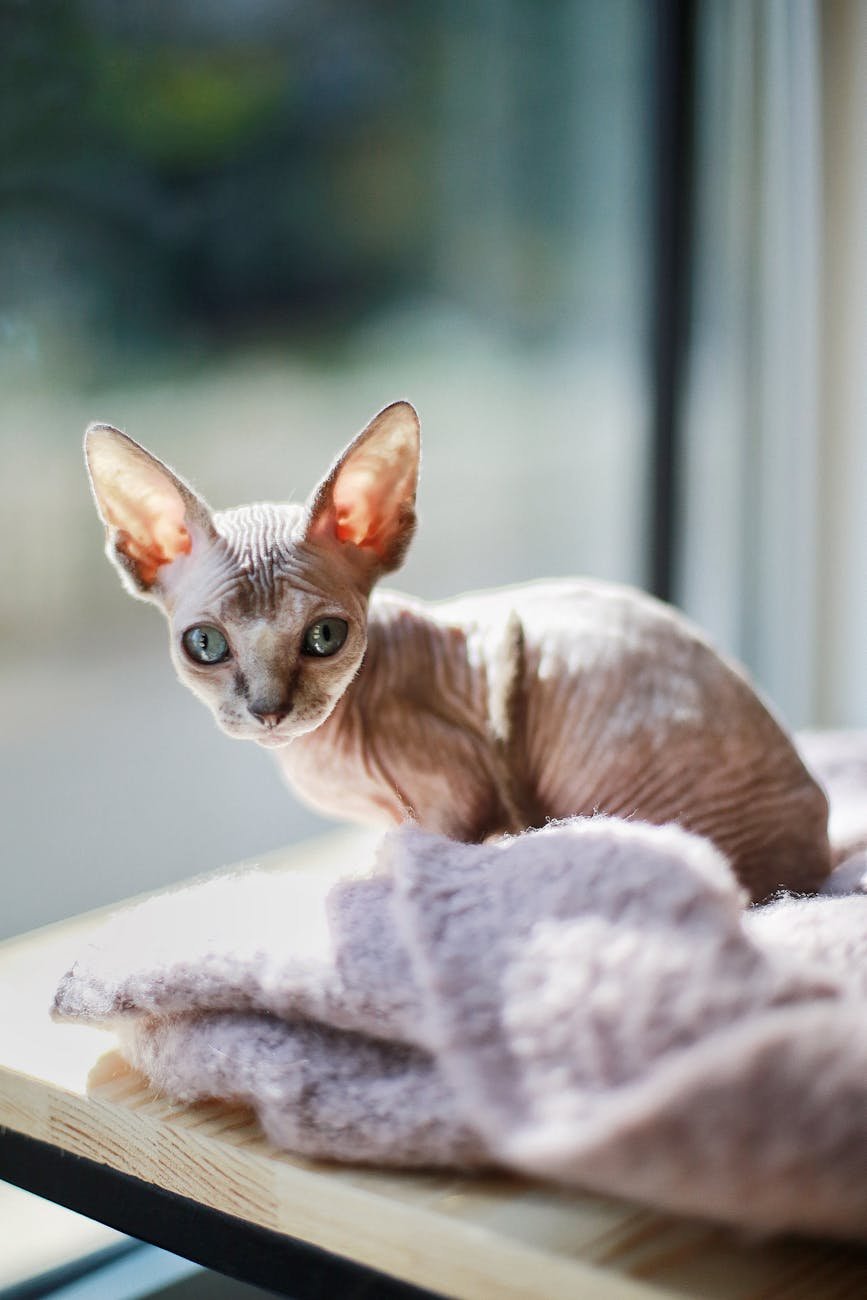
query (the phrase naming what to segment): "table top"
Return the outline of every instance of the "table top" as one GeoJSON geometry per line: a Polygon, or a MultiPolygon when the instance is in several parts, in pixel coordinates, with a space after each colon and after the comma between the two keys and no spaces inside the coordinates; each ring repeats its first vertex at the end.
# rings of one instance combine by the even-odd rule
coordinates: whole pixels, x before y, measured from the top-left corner
{"type": "MultiPolygon", "coordinates": [[[[623,1300],[665,1296],[733,1300],[867,1296],[867,1251],[829,1242],[783,1241],[745,1243],[727,1230],[661,1214],[623,1201],[567,1191],[511,1176],[468,1177],[449,1173],[410,1174],[321,1164],[276,1150],[266,1140],[249,1110],[212,1101],[183,1107],[156,1093],[125,1063],[104,1031],[50,1022],[47,1009],[57,982],[106,913],[100,911],[46,928],[0,945],[0,1125],[10,1134],[35,1139],[262,1228],[291,1237],[415,1285],[465,1300],[537,1300],[541,1297],[623,1300]]],[[[368,848],[366,835],[340,832],[273,854],[266,865],[305,871],[334,870],[368,848]]],[[[0,1173],[3,1177],[3,1132],[0,1128],[0,1173]]]]}

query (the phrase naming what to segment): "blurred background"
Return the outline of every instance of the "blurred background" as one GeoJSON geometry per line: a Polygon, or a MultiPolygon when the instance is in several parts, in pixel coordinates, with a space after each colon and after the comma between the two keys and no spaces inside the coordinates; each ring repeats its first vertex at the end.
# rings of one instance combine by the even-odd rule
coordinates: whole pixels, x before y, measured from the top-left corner
{"type": "Polygon", "coordinates": [[[0,808],[4,885],[0,933],[7,934],[280,845],[324,825],[283,789],[265,752],[230,741],[173,678],[160,614],[126,597],[106,561],[81,462],[81,431],[91,419],[116,423],[173,465],[217,508],[257,499],[303,498],[344,443],[384,403],[407,396],[422,413],[424,450],[420,532],[396,585],[427,597],[541,576],[582,573],[644,585],[680,603],[749,667],[790,724],[867,724],[867,322],[867,6],[857,0],[549,0],[401,0],[5,0],[0,8],[0,808]]]}

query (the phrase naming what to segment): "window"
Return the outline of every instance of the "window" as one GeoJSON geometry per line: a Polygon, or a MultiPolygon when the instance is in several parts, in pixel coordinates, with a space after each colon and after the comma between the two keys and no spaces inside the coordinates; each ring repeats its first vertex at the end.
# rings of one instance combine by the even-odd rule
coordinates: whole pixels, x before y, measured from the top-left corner
{"type": "Polygon", "coordinates": [[[323,825],[284,791],[266,754],[230,743],[172,676],[160,615],[125,598],[106,563],[81,461],[80,433],[91,418],[118,423],[187,475],[215,505],[305,495],[346,440],[379,405],[406,395],[420,408],[425,436],[420,531],[396,584],[426,597],[546,575],[582,572],[644,585],[653,573],[660,342],[668,350],[673,596],[750,667],[792,724],[865,722],[865,338],[865,167],[859,132],[866,86],[864,8],[854,0],[745,3],[628,0],[472,3],[162,3],[53,0],[48,6],[7,5],[0,22],[4,196],[0,227],[0,344],[2,485],[0,738],[8,891],[1,925],[7,933],[265,850],[323,825]],[[684,295],[683,332],[659,315],[661,214],[667,198],[692,221],[668,227],[669,260],[684,295]],[[679,114],[667,146],[680,150],[670,175],[659,172],[665,105],[679,114]],[[691,37],[672,54],[672,33],[691,37]]]}
{"type": "Polygon", "coordinates": [[[428,597],[540,576],[581,572],[641,583],[647,568],[648,159],[653,137],[647,8],[638,0],[591,3],[413,4],[116,4],[80,0],[44,12],[19,4],[3,15],[7,203],[0,227],[2,370],[3,516],[11,544],[0,553],[7,861],[18,868],[2,923],[8,933],[283,843],[322,824],[284,791],[264,752],[228,743],[203,709],[173,681],[160,615],[125,598],[105,561],[81,463],[80,434],[90,419],[114,421],[190,477],[215,506],[306,494],[343,444],[381,404],[406,395],[420,408],[425,436],[420,531],[398,585],[428,597]]]}

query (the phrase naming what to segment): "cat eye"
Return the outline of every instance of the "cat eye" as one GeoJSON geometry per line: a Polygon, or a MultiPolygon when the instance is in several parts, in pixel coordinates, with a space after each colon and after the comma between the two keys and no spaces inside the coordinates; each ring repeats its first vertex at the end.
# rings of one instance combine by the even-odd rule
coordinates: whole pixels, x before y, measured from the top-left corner
{"type": "Polygon", "coordinates": [[[195,662],[208,665],[220,663],[229,658],[229,648],[226,638],[216,627],[209,625],[200,625],[189,628],[183,635],[182,643],[187,655],[195,662]]]}
{"type": "Polygon", "coordinates": [[[348,625],[345,620],[337,618],[326,618],[317,621],[308,628],[305,634],[301,651],[306,655],[320,657],[328,657],[337,652],[345,642],[348,632],[348,625]]]}

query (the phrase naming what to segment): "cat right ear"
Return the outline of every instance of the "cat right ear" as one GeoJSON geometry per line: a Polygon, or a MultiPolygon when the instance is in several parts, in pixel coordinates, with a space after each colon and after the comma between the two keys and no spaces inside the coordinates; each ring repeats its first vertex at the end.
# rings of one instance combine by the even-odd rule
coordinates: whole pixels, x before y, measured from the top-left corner
{"type": "Polygon", "coordinates": [[[308,500],[305,529],[307,539],[327,546],[340,545],[365,574],[368,585],[380,575],[399,567],[416,525],[415,504],[420,452],[420,427],[417,413],[408,402],[398,401],[384,408],[349,445],[308,500]]]}
{"type": "Polygon", "coordinates": [[[168,567],[180,556],[190,553],[196,543],[216,539],[209,507],[163,463],[122,432],[107,424],[92,424],[85,434],[85,454],[93,495],[107,534],[107,554],[119,571],[125,586],[134,595],[145,598],[158,598],[168,567]]]}

